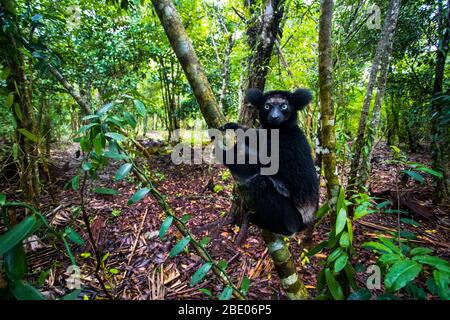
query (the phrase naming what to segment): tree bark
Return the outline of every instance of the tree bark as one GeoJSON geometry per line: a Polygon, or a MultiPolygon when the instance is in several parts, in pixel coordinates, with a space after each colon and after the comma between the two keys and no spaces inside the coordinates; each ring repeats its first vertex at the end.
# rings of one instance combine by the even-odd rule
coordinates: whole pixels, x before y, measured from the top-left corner
{"type": "Polygon", "coordinates": [[[192,45],[191,41],[188,36],[184,28],[180,17],[174,5],[171,0],[152,0],[153,6],[159,18],[172,47],[184,71],[190,85],[199,104],[202,113],[209,128],[218,128],[227,121],[220,111],[218,105],[205,74],[192,45]]]}
{"type": "Polygon", "coordinates": [[[321,9],[319,25],[319,81],[320,95],[321,125],[321,147],[316,150],[320,150],[327,188],[328,198],[332,203],[336,203],[339,190],[339,181],[337,173],[336,160],[336,156],[335,119],[332,92],[333,88],[332,69],[332,42],[331,38],[332,28],[333,0],[323,0],[321,4],[321,9]]]}
{"type": "Polygon", "coordinates": [[[377,46],[372,66],[370,72],[364,100],[360,117],[356,140],[353,146],[353,157],[350,168],[349,187],[355,191],[359,188],[360,182],[358,178],[361,158],[361,151],[363,148],[365,140],[366,127],[372,99],[373,91],[379,70],[380,64],[385,53],[389,45],[389,41],[394,33],[397,20],[401,3],[401,0],[391,0],[389,7],[377,46]]]}

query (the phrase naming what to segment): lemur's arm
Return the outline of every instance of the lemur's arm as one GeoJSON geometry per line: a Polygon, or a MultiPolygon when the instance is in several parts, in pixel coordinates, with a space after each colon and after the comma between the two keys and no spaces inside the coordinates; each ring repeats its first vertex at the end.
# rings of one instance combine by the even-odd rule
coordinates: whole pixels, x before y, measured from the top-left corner
{"type": "Polygon", "coordinates": [[[234,130],[241,129],[245,131],[249,129],[249,127],[243,126],[237,123],[230,122],[218,128],[220,131],[224,131],[228,129],[234,130]]]}

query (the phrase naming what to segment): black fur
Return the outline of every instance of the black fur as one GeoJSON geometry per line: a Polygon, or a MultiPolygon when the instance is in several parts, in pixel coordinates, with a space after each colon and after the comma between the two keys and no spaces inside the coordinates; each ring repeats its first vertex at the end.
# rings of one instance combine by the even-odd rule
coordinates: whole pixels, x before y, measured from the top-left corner
{"type": "MultiPolygon", "coordinates": [[[[304,134],[297,124],[297,111],[305,107],[312,99],[311,93],[305,89],[298,89],[292,93],[287,91],[271,91],[263,94],[260,90],[250,89],[247,93],[246,100],[259,109],[259,119],[263,129],[279,129],[280,136],[279,149],[279,169],[276,174],[269,176],[260,174],[261,164],[232,164],[224,163],[230,170],[235,178],[247,187],[256,212],[250,216],[252,222],[262,228],[279,234],[290,235],[304,229],[313,222],[313,217],[317,208],[319,193],[319,184],[310,149],[304,134]],[[276,102],[268,105],[268,100],[276,102]],[[268,108],[264,108],[267,102],[268,108]]],[[[232,122],[220,129],[248,129],[232,122]]],[[[230,152],[236,153],[237,145],[230,152]]]]}

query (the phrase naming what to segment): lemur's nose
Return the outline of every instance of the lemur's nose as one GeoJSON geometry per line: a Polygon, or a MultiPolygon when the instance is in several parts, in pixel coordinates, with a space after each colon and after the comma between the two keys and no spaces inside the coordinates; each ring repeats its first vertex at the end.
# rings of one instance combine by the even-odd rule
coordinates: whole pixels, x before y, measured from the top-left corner
{"type": "Polygon", "coordinates": [[[277,114],[272,114],[271,116],[271,120],[277,120],[281,117],[277,114]]]}

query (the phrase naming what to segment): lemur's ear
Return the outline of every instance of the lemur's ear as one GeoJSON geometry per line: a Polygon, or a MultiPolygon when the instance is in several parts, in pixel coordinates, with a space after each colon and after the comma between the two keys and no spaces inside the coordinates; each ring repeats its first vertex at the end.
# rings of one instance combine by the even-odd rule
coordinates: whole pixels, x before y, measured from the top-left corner
{"type": "Polygon", "coordinates": [[[292,104],[297,110],[301,110],[307,106],[312,100],[312,94],[309,90],[301,88],[300,89],[296,89],[291,95],[290,99],[292,104]]]}
{"type": "Polygon", "coordinates": [[[258,89],[252,88],[248,90],[246,94],[245,100],[254,106],[258,108],[264,103],[264,95],[262,91],[258,89]]]}

